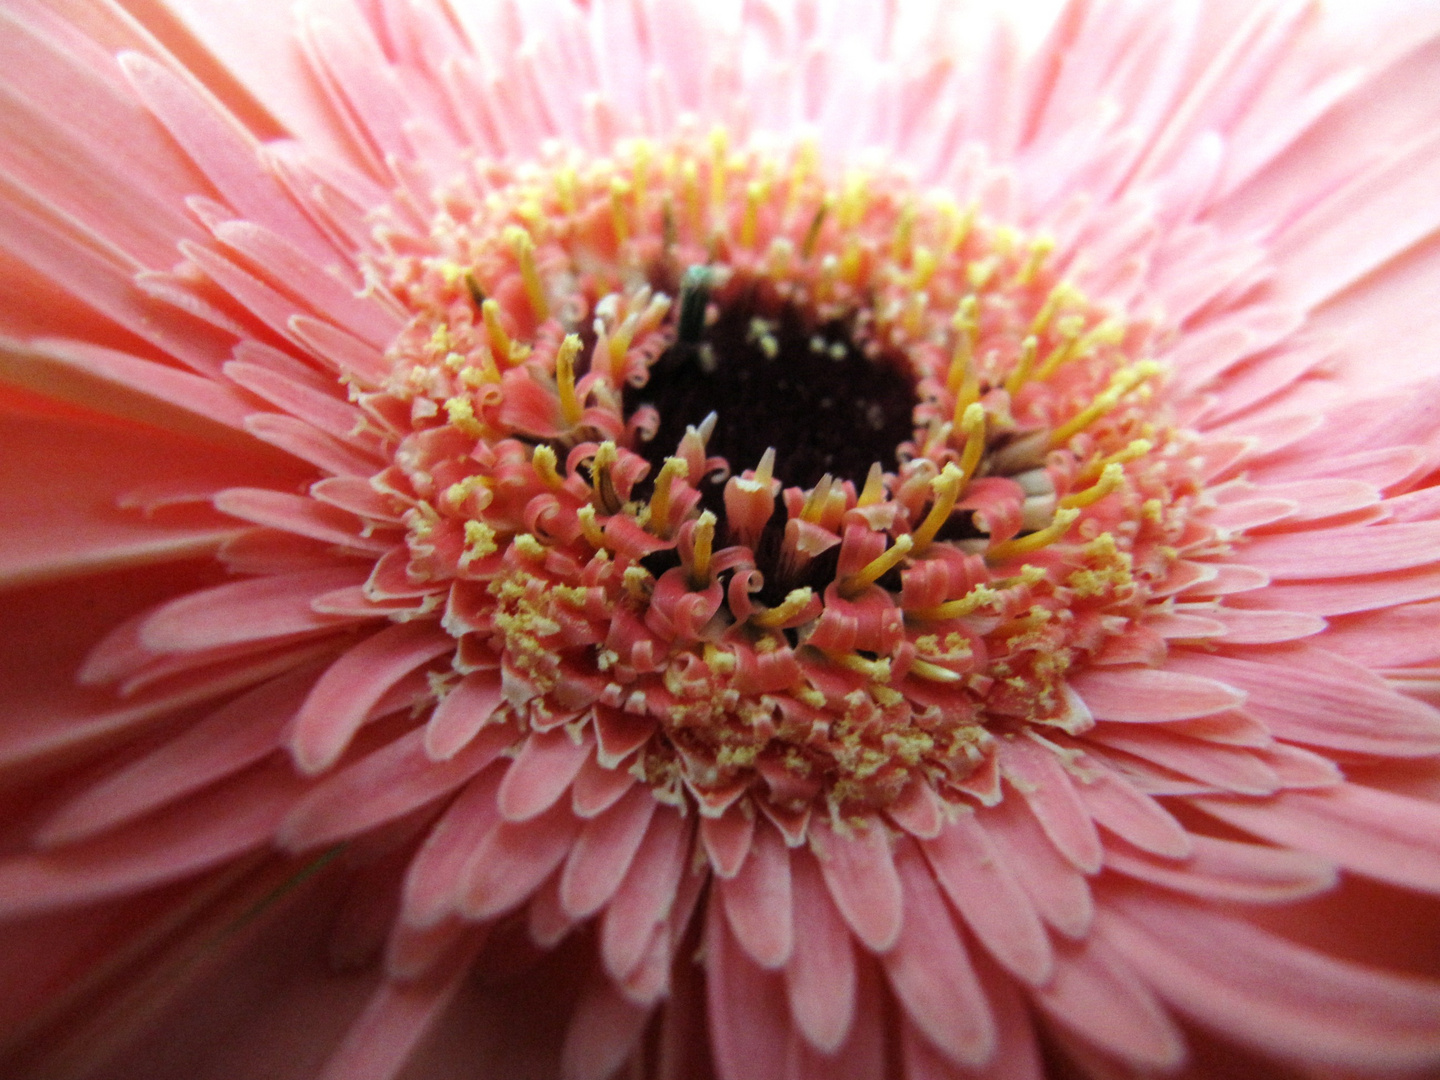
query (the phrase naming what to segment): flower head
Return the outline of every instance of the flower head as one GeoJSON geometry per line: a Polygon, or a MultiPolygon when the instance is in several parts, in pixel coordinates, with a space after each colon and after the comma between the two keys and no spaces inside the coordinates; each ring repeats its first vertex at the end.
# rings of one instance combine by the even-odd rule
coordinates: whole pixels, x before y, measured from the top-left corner
{"type": "MultiPolygon", "coordinates": [[[[11,970],[9,1059],[22,1076],[194,1075],[170,1055],[242,1017],[277,976],[308,1023],[285,1066],[300,1075],[390,1077],[407,1068],[677,1076],[1142,1076],[1280,1068],[1362,1075],[1424,1072],[1440,1061],[1440,990],[1431,965],[1335,933],[1361,901],[1389,943],[1439,880],[1433,625],[1437,578],[1436,383],[1427,345],[1402,356],[1374,319],[1434,272],[1429,221],[1393,208],[1430,172],[1430,114],[1412,96],[1435,65],[1433,40],[1412,24],[1372,58],[1338,56],[1307,9],[1266,5],[1238,24],[1221,11],[1072,5],[1034,55],[1017,56],[1005,32],[935,5],[857,7],[593,3],[324,5],[299,12],[293,34],[318,103],[235,82],[159,11],[143,25],[103,5],[69,18],[23,0],[9,19],[22,46],[7,89],[0,238],[37,310],[16,309],[4,363],[20,511],[3,545],[22,671],[1,756],[14,823],[0,878],[11,970]],[[519,993],[535,994],[544,1048],[488,1026],[519,993]],[[94,115],[51,109],[41,89],[71,79],[93,92],[94,115]],[[267,106],[303,137],[279,139],[267,106]]],[[[214,1049],[201,1070],[232,1076],[235,1060],[214,1049]]]]}

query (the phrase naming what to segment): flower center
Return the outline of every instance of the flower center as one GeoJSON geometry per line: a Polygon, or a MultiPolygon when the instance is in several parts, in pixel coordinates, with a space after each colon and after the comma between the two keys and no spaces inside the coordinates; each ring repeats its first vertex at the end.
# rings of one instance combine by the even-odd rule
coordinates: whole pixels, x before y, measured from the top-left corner
{"type": "Polygon", "coordinates": [[[1198,487],[1187,435],[1164,422],[1152,384],[1160,368],[1141,358],[1151,331],[1095,307],[1065,277],[1046,238],[1026,236],[890,175],[857,174],[833,185],[804,146],[786,155],[734,151],[722,133],[661,148],[634,142],[603,161],[565,156],[521,170],[485,165],[450,188],[426,236],[397,235],[378,270],[415,315],[391,351],[393,375],[368,406],[412,429],[376,487],[409,501],[407,581],[450,588],[444,624],[457,639],[456,671],[500,666],[511,716],[523,725],[593,730],[605,761],[644,776],[659,796],[717,814],[747,795],[786,829],[821,804],[834,814],[892,804],[919,782],[943,796],[981,783],[996,737],[1024,725],[1076,731],[1090,720],[1064,678],[1138,618],[1168,575],[1198,487]]]}

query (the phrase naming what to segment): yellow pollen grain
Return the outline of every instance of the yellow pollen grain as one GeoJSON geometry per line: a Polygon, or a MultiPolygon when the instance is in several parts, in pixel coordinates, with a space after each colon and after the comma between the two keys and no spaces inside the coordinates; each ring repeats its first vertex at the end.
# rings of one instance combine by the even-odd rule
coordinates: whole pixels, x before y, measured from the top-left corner
{"type": "Polygon", "coordinates": [[[598,524],[595,508],[589,504],[584,504],[577,509],[577,519],[580,525],[582,533],[588,543],[598,551],[606,550],[604,535],[598,524]]]}
{"type": "Polygon", "coordinates": [[[557,466],[558,462],[555,452],[550,446],[542,444],[536,446],[532,455],[532,466],[541,480],[549,487],[557,490],[563,486],[564,480],[559,474],[557,466]]]}
{"type": "Polygon", "coordinates": [[[518,226],[510,226],[505,231],[505,237],[512,247],[518,262],[527,298],[538,321],[544,321],[548,316],[548,304],[535,262],[535,247],[533,239],[526,230],[518,226]]]}
{"type": "Polygon", "coordinates": [[[985,552],[986,562],[996,562],[1037,551],[1062,538],[1080,515],[1079,509],[1070,508],[1057,511],[1052,524],[1043,529],[1025,536],[992,544],[985,552]]]}
{"type": "Polygon", "coordinates": [[[966,269],[966,279],[971,288],[975,290],[983,290],[991,280],[998,268],[1000,262],[993,256],[989,256],[970,262],[966,269]]]}
{"type": "Polygon", "coordinates": [[[656,479],[652,496],[649,503],[649,518],[648,525],[652,533],[662,538],[668,538],[669,532],[668,521],[670,513],[672,486],[676,480],[684,480],[688,475],[688,465],[684,459],[677,457],[667,457],[656,479]]]}
{"type": "Polygon", "coordinates": [[[480,521],[471,519],[464,523],[465,546],[459,560],[460,568],[466,568],[472,562],[490,555],[497,551],[496,534],[491,527],[480,521]]]}
{"type": "Polygon", "coordinates": [[[874,462],[870,468],[864,486],[857,499],[857,507],[866,507],[879,504],[884,500],[886,494],[884,484],[884,471],[879,462],[874,462]]]}
{"type": "Polygon", "coordinates": [[[1060,500],[1058,505],[1062,508],[1084,508],[1092,505],[1120,488],[1124,481],[1124,470],[1119,464],[1110,464],[1104,468],[1097,482],[1090,487],[1078,492],[1073,492],[1060,500]]]}
{"type": "Polygon", "coordinates": [[[779,605],[751,616],[750,622],[759,628],[770,629],[779,628],[805,610],[813,600],[814,592],[809,586],[792,590],[779,605]]]}
{"type": "Polygon", "coordinates": [[[903,535],[895,539],[894,544],[856,573],[848,575],[841,581],[839,588],[840,595],[847,599],[853,599],[900,562],[910,552],[914,545],[912,537],[908,535],[903,535]]]}
{"type": "Polygon", "coordinates": [[[467,435],[479,438],[484,432],[484,427],[476,417],[472,401],[468,397],[454,396],[445,401],[445,409],[449,423],[467,435]]]}
{"type": "Polygon", "coordinates": [[[915,554],[923,551],[935,537],[940,529],[950,517],[966,479],[966,475],[952,463],[948,463],[941,473],[931,481],[934,502],[924,521],[912,534],[915,554]]]}
{"type": "Polygon", "coordinates": [[[556,354],[556,382],[562,417],[568,427],[575,427],[583,417],[583,409],[576,393],[574,362],[582,347],[581,338],[575,334],[569,334],[563,340],[556,354]]]}
{"type": "Polygon", "coordinates": [[[698,516],[693,534],[693,550],[689,576],[691,587],[697,590],[707,588],[711,581],[711,561],[714,537],[717,518],[711,511],[704,511],[698,516]]]}

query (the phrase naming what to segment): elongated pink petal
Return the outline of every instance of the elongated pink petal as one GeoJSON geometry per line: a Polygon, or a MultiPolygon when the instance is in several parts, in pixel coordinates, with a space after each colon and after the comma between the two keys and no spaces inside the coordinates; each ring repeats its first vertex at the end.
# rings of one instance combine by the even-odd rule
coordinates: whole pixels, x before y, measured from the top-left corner
{"type": "Polygon", "coordinates": [[[1440,1009],[1440,991],[1433,983],[1381,972],[1326,956],[1219,913],[1191,905],[1131,893],[1106,909],[1106,936],[1130,962],[1142,966],[1155,989],[1187,1015],[1259,1049],[1317,1063],[1361,1070],[1433,1068],[1440,1055],[1440,1038],[1433,1021],[1440,1009]]]}
{"type": "Polygon", "coordinates": [[[652,1010],[637,1006],[617,991],[609,980],[602,977],[592,980],[577,1006],[566,1032],[560,1065],[567,1080],[608,1080],[623,1064],[640,1039],[652,1010]]]}
{"type": "Polygon", "coordinates": [[[1440,840],[1440,812],[1432,803],[1351,783],[1318,791],[1284,791],[1265,804],[1233,797],[1208,796],[1195,799],[1196,805],[1225,821],[1262,838],[1320,855],[1354,871],[1411,888],[1440,893],[1440,860],[1436,853],[1440,840]]]}
{"type": "Polygon", "coordinates": [[[1163,860],[1115,847],[1106,850],[1106,866],[1131,877],[1199,897],[1255,903],[1279,903],[1301,899],[1326,891],[1338,881],[1334,865],[1323,859],[1303,852],[1194,835],[1192,856],[1182,861],[1163,860]]]}
{"type": "Polygon", "coordinates": [[[1006,800],[997,806],[978,813],[978,821],[995,844],[1002,858],[1028,896],[1034,909],[1045,922],[1067,936],[1078,939],[1087,934],[1094,911],[1093,900],[1085,877],[1056,850],[1031,813],[1020,800],[1006,800]]]}
{"type": "Polygon", "coordinates": [[[903,896],[885,830],[877,824],[854,836],[845,836],[816,821],[811,827],[811,838],[825,881],[838,910],[861,942],[877,953],[888,951],[898,938],[903,920],[903,896]]]}
{"type": "Polygon", "coordinates": [[[593,914],[609,901],[621,884],[640,846],[657,806],[656,799],[642,786],[635,786],[611,809],[585,823],[566,861],[560,883],[560,896],[563,907],[573,918],[580,919],[593,914]]]}
{"type": "Polygon", "coordinates": [[[722,1080],[785,1080],[785,1062],[789,1033],[784,992],[780,976],[754,966],[735,939],[719,904],[709,904],[705,923],[706,971],[709,1028],[715,1067],[722,1080]]]}
{"type": "Polygon", "coordinates": [[[473,848],[462,874],[459,901],[460,912],[472,919],[482,920],[496,916],[521,904],[567,856],[581,824],[562,804],[523,824],[501,819],[473,848]]]}
{"type": "Polygon", "coordinates": [[[1216,680],[1172,671],[1143,668],[1088,670],[1070,680],[1070,684],[1082,697],[1097,719],[1137,723],[1145,723],[1178,720],[1209,715],[1241,704],[1244,698],[1242,693],[1216,680]]]}
{"type": "Polygon", "coordinates": [[[464,751],[442,764],[433,763],[422,747],[423,732],[414,731],[346,767],[312,788],[287,816],[276,835],[279,843],[293,850],[303,850],[352,836],[394,819],[457,788],[496,759],[515,740],[512,730],[497,725],[468,745],[464,751]]]}
{"type": "Polygon", "coordinates": [[[378,702],[400,679],[420,666],[454,648],[452,639],[426,623],[395,624],[370,636],[335,661],[316,684],[296,718],[290,740],[290,748],[300,769],[309,774],[319,773],[335,763],[378,702]]]}
{"type": "Polygon", "coordinates": [[[503,771],[497,766],[483,772],[470,781],[430,830],[407,870],[402,885],[401,918],[404,924],[420,930],[431,930],[458,909],[463,873],[476,846],[499,824],[496,794],[503,771]]]}
{"type": "Polygon", "coordinates": [[[626,977],[640,965],[646,945],[672,913],[688,857],[687,826],[676,812],[661,808],[652,816],[649,828],[611,904],[606,908],[601,925],[601,951],[607,968],[616,979],[626,977]]]}
{"type": "Polygon", "coordinates": [[[790,957],[794,939],[794,918],[792,901],[791,856],[778,832],[772,827],[762,824],[756,830],[749,854],[736,877],[719,882],[723,905],[735,939],[756,964],[768,969],[781,968],[790,957]]]}
{"type": "Polygon", "coordinates": [[[562,728],[547,732],[533,733],[527,738],[506,774],[499,793],[499,804],[502,812],[508,820],[519,822],[534,818],[555,804],[570,785],[591,750],[590,736],[578,740],[562,728]]]}
{"type": "Polygon", "coordinates": [[[976,976],[963,943],[925,861],[910,843],[902,843],[895,860],[905,897],[905,919],[895,947],[882,958],[888,981],[911,1021],[945,1055],[958,1064],[975,1067],[986,1064],[995,1052],[996,1036],[989,1004],[976,976]]]}
{"type": "Polygon", "coordinates": [[[1057,849],[1082,872],[1093,873],[1099,868],[1102,856],[1098,834],[1083,803],[1077,795],[1070,776],[1054,753],[1026,739],[1013,739],[1002,742],[1000,752],[1001,772],[1024,799],[1057,849]]]}
{"type": "Polygon", "coordinates": [[[836,1052],[849,1035],[856,1007],[857,977],[855,946],[850,931],[834,905],[813,855],[802,851],[791,856],[794,909],[799,915],[799,926],[791,956],[785,969],[787,998],[798,1030],[813,1047],[825,1054],[836,1052]]]}
{"type": "Polygon", "coordinates": [[[477,736],[501,702],[500,681],[498,674],[487,672],[477,672],[468,675],[442,698],[426,724],[424,742],[425,751],[434,761],[445,761],[455,756],[477,736]]]}
{"type": "Polygon", "coordinates": [[[939,835],[921,846],[941,886],[978,940],[1005,969],[1029,984],[1040,985],[1049,979],[1053,966],[1053,954],[1048,936],[1033,906],[988,835],[972,814],[950,823],[939,835]]]}

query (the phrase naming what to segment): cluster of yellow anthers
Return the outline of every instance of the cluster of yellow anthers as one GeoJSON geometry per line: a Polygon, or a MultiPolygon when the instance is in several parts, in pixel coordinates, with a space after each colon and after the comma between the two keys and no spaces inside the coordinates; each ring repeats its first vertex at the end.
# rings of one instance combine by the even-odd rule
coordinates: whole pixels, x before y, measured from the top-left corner
{"type": "Polygon", "coordinates": [[[748,793],[785,829],[800,829],[812,805],[894,807],[916,786],[994,796],[993,739],[1021,723],[1074,731],[1090,722],[1064,675],[1096,657],[1161,594],[1178,553],[1212,541],[1190,510],[1196,488],[1187,437],[1155,418],[1155,364],[1139,359],[1150,331],[1099,313],[1054,265],[1053,247],[889,175],[855,173],[836,186],[822,174],[814,149],[736,152],[721,131],[663,146],[634,141],[603,161],[559,153],[546,165],[512,169],[486,161],[453,186],[424,236],[395,227],[378,270],[415,315],[393,350],[390,384],[357,395],[379,422],[404,436],[376,489],[407,507],[406,587],[444,592],[444,625],[457,639],[457,671],[501,667],[512,721],[597,735],[602,762],[643,774],[659,795],[715,815],[748,793]],[[795,364],[797,352],[857,356],[905,385],[904,438],[878,450],[867,476],[785,476],[786,447],[730,462],[716,430],[747,428],[720,399],[688,417],[677,446],[656,446],[655,434],[677,401],[644,393],[659,368],[691,365],[698,380],[727,365],[752,364],[762,384],[795,364]],[[721,339],[723,325],[740,318],[745,334],[721,339]]]}

